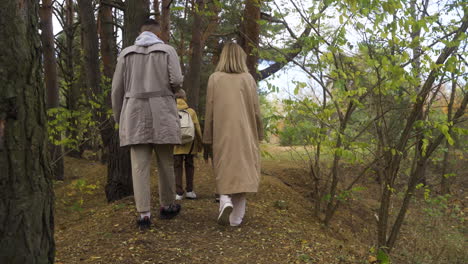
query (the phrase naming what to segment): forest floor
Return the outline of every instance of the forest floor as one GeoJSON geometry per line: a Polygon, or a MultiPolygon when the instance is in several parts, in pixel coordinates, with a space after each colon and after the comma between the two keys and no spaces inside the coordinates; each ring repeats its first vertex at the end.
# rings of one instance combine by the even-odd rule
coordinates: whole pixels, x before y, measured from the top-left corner
{"type": "MultiPolygon", "coordinates": [[[[354,198],[352,203],[346,204],[337,214],[330,228],[325,228],[313,215],[308,178],[298,164],[285,159],[267,159],[263,161],[261,186],[258,194],[248,194],[246,217],[241,227],[224,227],[217,225],[218,204],[214,200],[214,179],[211,168],[201,159],[196,160],[195,190],[199,198],[195,200],[181,200],[182,211],[176,218],[169,220],[158,220],[157,169],[152,169],[152,184],[153,226],[150,231],[139,232],[135,225],[136,215],[133,196],[113,203],[107,203],[104,192],[106,180],[106,166],[98,162],[85,159],[65,158],[66,181],[55,183],[56,199],[56,263],[115,263],[122,264],[145,263],[348,263],[369,263],[373,261],[375,253],[372,248],[375,238],[375,213],[379,203],[372,194],[378,189],[377,184],[368,183],[366,191],[354,198]]],[[[402,231],[402,243],[396,263],[459,263],[455,262],[417,262],[441,241],[430,237],[420,237],[419,230],[406,225],[402,231]],[[420,249],[424,251],[421,257],[412,251],[420,249]],[[431,238],[436,245],[430,245],[431,238]]],[[[466,240],[461,226],[453,226],[455,237],[444,246],[440,254],[458,254],[460,261],[466,261],[466,240]]],[[[409,222],[414,224],[421,216],[415,213],[409,222]]]]}

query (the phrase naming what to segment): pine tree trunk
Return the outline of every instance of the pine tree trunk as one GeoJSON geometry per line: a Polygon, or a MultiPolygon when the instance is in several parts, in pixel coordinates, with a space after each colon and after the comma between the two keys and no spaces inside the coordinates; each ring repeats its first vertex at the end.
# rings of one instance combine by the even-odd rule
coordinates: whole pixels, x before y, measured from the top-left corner
{"type": "Polygon", "coordinates": [[[123,39],[123,48],[127,47],[133,44],[139,33],[140,26],[144,23],[143,22],[149,18],[149,0],[126,0],[126,6],[124,18],[123,39]]]}
{"type": "Polygon", "coordinates": [[[161,21],[159,21],[161,25],[161,34],[160,38],[166,43],[168,43],[170,39],[170,6],[173,0],[162,0],[161,15],[161,21]]]}
{"type": "MultiPolygon", "coordinates": [[[[59,107],[59,90],[57,78],[56,57],[55,59],[54,39],[52,17],[52,0],[44,0],[40,8],[41,34],[41,38],[43,49],[44,73],[44,78],[47,94],[47,102],[46,100],[47,109],[55,108],[59,107]]],[[[57,180],[64,180],[64,173],[63,152],[61,146],[54,145],[53,142],[49,142],[49,150],[52,163],[52,170],[54,174],[54,178],[57,180]]],[[[50,117],[51,119],[55,119],[55,117],[50,117]]],[[[56,139],[60,141],[60,138],[56,139]]]]}
{"type": "MultiPolygon", "coordinates": [[[[109,202],[117,200],[133,194],[133,187],[131,169],[130,154],[128,148],[120,148],[119,138],[119,134],[117,130],[114,130],[109,138],[108,149],[109,160],[108,161],[108,182],[106,186],[106,196],[109,202]]],[[[149,2],[146,0],[127,0],[124,21],[123,48],[133,44],[139,32],[139,28],[144,21],[149,17],[149,2]]]]}
{"type": "Polygon", "coordinates": [[[198,111],[199,98],[201,73],[202,61],[203,45],[202,40],[202,20],[203,18],[201,14],[203,10],[204,2],[203,0],[197,0],[193,2],[197,5],[193,9],[194,14],[194,18],[192,26],[192,35],[191,44],[192,50],[190,60],[188,75],[184,78],[183,89],[188,92],[188,105],[196,111],[198,111]]]}
{"type": "MultiPolygon", "coordinates": [[[[101,80],[99,65],[99,44],[96,23],[94,15],[94,9],[91,1],[85,0],[78,0],[78,4],[82,37],[83,55],[85,71],[85,81],[90,94],[97,96],[101,95],[102,91],[100,82],[101,80]]],[[[89,98],[92,100],[96,98],[89,98]]],[[[98,118],[102,120],[102,117],[98,118]]]]}
{"type": "Polygon", "coordinates": [[[244,50],[247,54],[247,64],[249,71],[255,79],[255,80],[259,80],[260,77],[257,71],[258,59],[258,50],[260,39],[260,26],[257,22],[260,18],[261,13],[260,12],[261,0],[245,0],[244,19],[241,28],[240,44],[244,50]]]}
{"type": "MultiPolygon", "coordinates": [[[[101,4],[99,7],[98,19],[98,23],[100,42],[100,48],[103,67],[103,72],[104,78],[102,82],[104,86],[103,91],[106,96],[104,99],[104,103],[105,109],[112,109],[111,96],[111,89],[113,73],[115,69],[117,54],[117,49],[116,40],[114,36],[113,18],[112,9],[110,6],[101,4]]],[[[109,122],[109,125],[105,126],[102,132],[105,147],[109,147],[111,140],[115,131],[115,123],[113,118],[110,118],[104,122],[109,122]]],[[[110,149],[108,148],[102,159],[103,162],[107,162],[110,149]]]]}
{"type": "MultiPolygon", "coordinates": [[[[128,149],[124,148],[120,148],[118,130],[115,129],[115,123],[112,117],[106,121],[110,124],[101,131],[106,148],[106,153],[104,159],[107,163],[108,173],[108,183],[106,186],[106,196],[109,201],[114,201],[133,194],[133,188],[132,181],[130,157],[128,149]]],[[[116,59],[116,41],[114,37],[112,8],[105,5],[100,5],[99,14],[99,31],[101,50],[103,65],[103,72],[105,79],[104,83],[110,90],[113,73],[115,69],[116,59]]],[[[111,109],[110,91],[105,98],[105,103],[106,109],[111,109]]]]}
{"type": "Polygon", "coordinates": [[[33,263],[54,263],[55,246],[54,240],[53,193],[50,168],[46,153],[47,145],[45,91],[41,78],[41,61],[38,16],[38,1],[33,0],[0,1],[0,45],[3,50],[0,59],[0,81],[2,85],[0,92],[0,210],[0,263],[16,264],[33,263]]]}
{"type": "MultiPolygon", "coordinates": [[[[114,36],[114,31],[113,18],[112,7],[105,5],[101,4],[99,7],[99,27],[100,45],[100,49],[102,58],[103,68],[103,74],[107,79],[111,79],[115,68],[116,62],[117,51],[116,40],[114,36]]],[[[109,98],[109,103],[110,101],[110,95],[109,98]]]]}
{"type": "MultiPolygon", "coordinates": [[[[81,92],[81,87],[77,82],[75,75],[74,43],[75,39],[75,29],[74,24],[75,16],[75,12],[73,0],[65,0],[64,28],[63,28],[65,35],[65,46],[63,50],[61,50],[61,54],[63,54],[64,65],[62,75],[65,81],[66,101],[66,106],[69,111],[73,112],[78,111],[81,92]]],[[[72,157],[81,158],[82,154],[82,150],[79,148],[67,150],[68,154],[67,155],[72,157]]],[[[67,131],[67,136],[73,139],[78,139],[79,135],[79,131],[75,128],[67,131]]],[[[72,116],[69,120],[69,124],[76,124],[77,122],[76,117],[72,116]]]]}

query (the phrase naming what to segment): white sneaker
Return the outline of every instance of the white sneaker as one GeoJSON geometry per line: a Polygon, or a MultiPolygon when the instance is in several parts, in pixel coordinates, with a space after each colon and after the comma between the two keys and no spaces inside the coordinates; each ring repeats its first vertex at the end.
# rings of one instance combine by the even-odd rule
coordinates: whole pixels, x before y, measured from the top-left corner
{"type": "Polygon", "coordinates": [[[233,204],[229,202],[226,202],[220,211],[217,222],[221,225],[226,226],[230,224],[230,220],[229,219],[230,215],[233,210],[233,204]]]}
{"type": "Polygon", "coordinates": [[[185,195],[186,198],[189,199],[196,199],[197,197],[195,193],[196,192],[191,191],[193,192],[187,192],[185,195]]]}
{"type": "Polygon", "coordinates": [[[174,199],[179,200],[183,200],[184,197],[185,196],[181,195],[176,194],[176,198],[174,199]]]}

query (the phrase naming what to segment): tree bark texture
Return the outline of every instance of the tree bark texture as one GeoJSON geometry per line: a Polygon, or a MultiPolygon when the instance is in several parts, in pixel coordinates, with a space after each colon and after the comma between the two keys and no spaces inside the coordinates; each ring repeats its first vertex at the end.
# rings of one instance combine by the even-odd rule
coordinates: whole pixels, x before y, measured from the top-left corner
{"type": "MultiPolygon", "coordinates": [[[[104,101],[104,105],[105,109],[112,109],[111,98],[111,86],[113,73],[115,69],[117,53],[117,49],[116,40],[114,36],[113,19],[112,8],[109,6],[101,4],[99,7],[98,20],[98,25],[100,41],[100,48],[103,67],[104,80],[100,83],[105,86],[103,87],[104,101]]],[[[101,132],[105,147],[108,147],[111,142],[111,138],[115,130],[115,123],[112,117],[108,119],[104,110],[102,114],[107,118],[103,121],[106,123],[101,132]]],[[[108,161],[109,147],[107,153],[104,154],[103,161],[108,161]]]]}
{"type": "Polygon", "coordinates": [[[2,85],[0,92],[0,173],[0,248],[0,263],[16,264],[33,263],[53,263],[55,254],[53,205],[54,199],[49,161],[46,154],[47,150],[47,126],[45,94],[41,73],[41,51],[39,34],[38,1],[33,0],[0,1],[0,45],[3,50],[0,59],[0,81],[2,85]]]}
{"type": "Polygon", "coordinates": [[[168,43],[170,39],[170,7],[172,3],[173,0],[162,0],[161,3],[161,18],[159,22],[160,22],[161,26],[161,33],[160,38],[166,43],[168,43]]]}
{"type": "MultiPolygon", "coordinates": [[[[59,107],[59,88],[57,78],[57,70],[54,43],[54,39],[52,19],[52,0],[44,0],[40,8],[41,41],[43,49],[44,76],[47,98],[46,103],[47,109],[59,107]]],[[[61,146],[54,145],[53,142],[49,142],[49,151],[52,163],[52,170],[54,174],[54,178],[57,180],[64,180],[64,165],[62,156],[63,152],[61,146]]]]}
{"type": "Polygon", "coordinates": [[[204,0],[197,0],[193,3],[197,5],[193,9],[194,15],[193,13],[194,18],[192,26],[192,35],[191,44],[192,50],[189,65],[189,69],[187,74],[184,79],[183,88],[188,94],[188,105],[196,111],[198,111],[200,87],[202,60],[203,47],[202,38],[202,21],[203,17],[201,13],[203,10],[204,4],[204,0]]]}
{"type": "Polygon", "coordinates": [[[258,62],[258,50],[260,39],[260,26],[257,22],[260,18],[261,13],[260,12],[261,0],[245,0],[245,6],[243,20],[241,27],[240,36],[240,44],[244,50],[247,54],[247,65],[252,76],[258,81],[260,77],[257,70],[258,62]]]}
{"type": "MultiPolygon", "coordinates": [[[[128,148],[120,148],[119,137],[119,131],[114,129],[112,125],[112,131],[105,131],[109,133],[108,144],[108,181],[105,188],[107,200],[110,202],[121,199],[125,197],[133,194],[133,188],[130,155],[128,148]]],[[[149,17],[149,1],[145,0],[130,0],[126,2],[126,7],[124,19],[123,40],[123,48],[132,45],[139,33],[139,28],[144,21],[149,17]]],[[[110,120],[110,124],[114,124],[114,120],[110,120]]]]}
{"type": "MultiPolygon", "coordinates": [[[[113,118],[108,118],[106,126],[102,129],[101,133],[105,144],[106,150],[103,160],[107,162],[108,174],[108,183],[105,190],[108,201],[114,201],[133,194],[130,157],[128,149],[120,148],[119,139],[119,132],[115,128],[115,123],[113,118]]],[[[104,104],[106,109],[111,109],[110,88],[117,57],[116,39],[114,37],[112,8],[105,5],[100,5],[99,10],[99,32],[101,49],[101,53],[103,65],[103,73],[105,77],[104,84],[108,86],[104,104]]]]}
{"type": "MultiPolygon", "coordinates": [[[[98,25],[100,40],[100,47],[101,55],[103,66],[103,74],[108,80],[112,79],[112,78],[116,63],[117,51],[116,39],[114,34],[113,15],[112,11],[112,7],[105,5],[101,4],[99,7],[98,20],[98,25]]],[[[110,95],[109,100],[110,102],[110,95]]]]}
{"type": "MultiPolygon", "coordinates": [[[[63,53],[64,66],[62,72],[66,87],[65,86],[66,94],[66,105],[68,110],[73,111],[78,111],[79,107],[79,101],[82,94],[81,85],[77,82],[76,73],[77,68],[74,67],[80,64],[76,63],[75,57],[76,51],[74,51],[76,27],[75,26],[75,9],[73,0],[66,0],[65,9],[64,28],[63,28],[65,35],[65,46],[61,52],[61,54],[63,53]]],[[[67,151],[69,156],[80,158],[84,150],[81,146],[74,150],[67,151]]],[[[79,132],[75,129],[67,132],[71,138],[76,139],[79,137],[79,132]]],[[[77,122],[76,117],[71,117],[69,121],[70,124],[74,124],[77,122]]]]}
{"type": "Polygon", "coordinates": [[[100,95],[102,93],[101,84],[101,78],[99,66],[99,44],[97,32],[96,21],[94,15],[94,9],[91,1],[85,0],[78,0],[78,4],[81,28],[82,32],[82,36],[83,56],[84,61],[83,65],[85,68],[85,78],[87,89],[91,91],[94,96],[100,95]]]}
{"type": "Polygon", "coordinates": [[[123,48],[132,45],[139,34],[139,30],[144,21],[149,18],[149,0],[126,0],[126,8],[124,17],[123,40],[123,48]]]}
{"type": "Polygon", "coordinates": [[[244,50],[247,55],[247,66],[251,75],[258,81],[260,77],[257,70],[258,62],[258,49],[260,42],[260,26],[257,22],[260,18],[260,10],[261,0],[246,0],[245,3],[244,16],[243,21],[241,25],[240,40],[240,44],[244,50]]]}

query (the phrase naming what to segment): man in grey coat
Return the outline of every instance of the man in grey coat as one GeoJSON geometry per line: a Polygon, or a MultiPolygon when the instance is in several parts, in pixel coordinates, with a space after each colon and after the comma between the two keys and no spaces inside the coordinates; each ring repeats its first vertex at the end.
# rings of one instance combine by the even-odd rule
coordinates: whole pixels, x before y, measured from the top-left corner
{"type": "Polygon", "coordinates": [[[124,49],[119,55],[112,83],[112,103],[114,118],[119,125],[120,147],[129,146],[131,153],[132,171],[134,194],[137,210],[140,214],[137,223],[140,229],[150,228],[151,222],[150,203],[151,199],[150,186],[150,170],[152,151],[156,153],[159,176],[160,218],[169,219],[177,215],[181,209],[180,205],[174,203],[175,195],[175,180],[173,166],[173,144],[181,144],[180,125],[174,94],[179,90],[183,80],[178,57],[174,48],[166,44],[156,36],[160,31],[159,22],[149,19],[140,28],[141,33],[136,40],[135,44],[124,49]]]}

